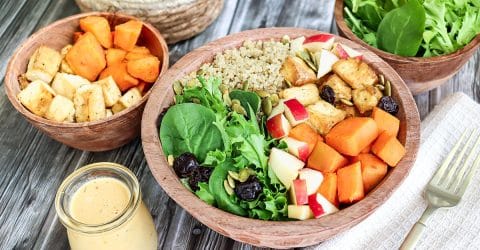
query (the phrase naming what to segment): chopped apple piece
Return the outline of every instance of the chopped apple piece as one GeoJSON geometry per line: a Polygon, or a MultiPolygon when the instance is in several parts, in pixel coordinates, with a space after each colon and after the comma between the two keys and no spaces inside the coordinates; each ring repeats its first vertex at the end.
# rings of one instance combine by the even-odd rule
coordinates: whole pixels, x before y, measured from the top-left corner
{"type": "Polygon", "coordinates": [[[311,195],[317,193],[318,189],[320,188],[321,184],[323,181],[323,174],[319,171],[308,168],[304,168],[299,171],[299,179],[302,179],[306,181],[307,193],[309,195],[311,195]]]}
{"type": "Polygon", "coordinates": [[[308,199],[306,181],[301,179],[295,179],[292,183],[290,191],[290,198],[292,203],[296,205],[303,205],[308,203],[308,199]]]}
{"type": "Polygon", "coordinates": [[[309,115],[306,109],[298,100],[294,98],[295,99],[290,99],[283,102],[284,105],[285,115],[292,127],[304,122],[309,118],[309,115]]]}
{"type": "Polygon", "coordinates": [[[317,34],[319,35],[314,35],[306,38],[304,42],[303,47],[307,49],[312,52],[314,52],[319,51],[323,49],[330,50],[332,47],[334,43],[335,38],[334,35],[330,34],[317,34]]]}
{"type": "Polygon", "coordinates": [[[296,55],[297,50],[298,51],[302,51],[303,49],[303,44],[306,38],[303,36],[302,36],[295,39],[293,39],[290,43],[290,51],[291,55],[296,55]]]}
{"type": "Polygon", "coordinates": [[[272,148],[269,158],[269,162],[268,163],[275,175],[286,188],[289,189],[292,182],[296,179],[298,175],[298,171],[304,167],[305,163],[301,161],[292,155],[282,150],[276,148],[272,148]]]}
{"type": "Polygon", "coordinates": [[[267,130],[273,138],[279,139],[287,136],[291,128],[291,127],[288,121],[283,114],[279,114],[267,120],[266,124],[267,130]]]}
{"type": "Polygon", "coordinates": [[[318,65],[317,78],[320,78],[324,76],[332,71],[332,66],[339,60],[337,56],[331,52],[327,50],[321,50],[320,59],[318,62],[318,65]]]}
{"type": "Polygon", "coordinates": [[[314,218],[318,218],[339,211],[339,210],[324,197],[321,194],[317,193],[308,196],[308,203],[312,212],[314,216],[314,218]]]}
{"type": "Polygon", "coordinates": [[[362,59],[362,54],[346,45],[345,44],[335,43],[333,46],[332,52],[338,57],[341,59],[354,58],[362,59]]]}
{"type": "Polygon", "coordinates": [[[301,141],[295,139],[290,137],[288,137],[283,140],[287,143],[289,153],[294,155],[299,159],[304,162],[307,160],[310,153],[309,147],[308,143],[301,141]]]}
{"type": "Polygon", "coordinates": [[[305,220],[309,219],[314,218],[314,216],[309,206],[310,205],[288,205],[287,209],[288,217],[288,218],[301,220],[305,220]]]}

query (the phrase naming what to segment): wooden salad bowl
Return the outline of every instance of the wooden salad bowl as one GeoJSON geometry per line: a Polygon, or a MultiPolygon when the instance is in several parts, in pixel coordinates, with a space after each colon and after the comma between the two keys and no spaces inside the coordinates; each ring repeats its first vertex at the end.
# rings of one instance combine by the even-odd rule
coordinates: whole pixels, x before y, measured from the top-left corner
{"type": "MultiPolygon", "coordinates": [[[[78,123],[64,123],[52,121],[33,114],[20,103],[16,95],[21,91],[18,76],[26,72],[27,65],[30,57],[39,46],[44,45],[59,50],[66,45],[73,42],[73,33],[79,30],[79,20],[87,16],[98,15],[106,17],[109,21],[112,28],[116,25],[136,18],[118,13],[97,12],[91,12],[71,16],[55,22],[37,31],[18,47],[11,58],[7,68],[5,79],[5,89],[8,97],[15,109],[19,112],[34,126],[52,138],[71,147],[88,151],[105,151],[119,147],[129,142],[140,134],[141,116],[147,100],[152,90],[148,91],[139,103],[110,117],[98,121],[78,123]]],[[[168,48],[165,41],[157,29],[145,22],[139,39],[148,47],[152,54],[158,57],[161,61],[160,75],[168,69],[169,63],[168,48]]]]}
{"type": "Polygon", "coordinates": [[[391,170],[381,183],[361,201],[338,212],[321,218],[302,221],[265,221],[238,216],[224,211],[209,205],[198,198],[183,186],[173,170],[168,164],[159,139],[159,116],[162,111],[173,103],[174,93],[171,86],[174,81],[199,68],[204,63],[211,62],[216,54],[231,48],[240,47],[245,39],[256,40],[280,40],[282,36],[287,35],[292,38],[315,35],[320,33],[319,31],[297,28],[265,28],[245,31],[228,36],[209,43],[189,53],[182,58],[165,73],[154,87],[144,112],[142,122],[142,143],[148,164],[155,178],[168,195],[200,222],[220,233],[233,239],[257,246],[279,248],[301,247],[319,243],[335,235],[356,225],[372,213],[389,198],[406,177],[414,163],[419,145],[419,131],[420,119],[414,100],[408,88],[398,74],[385,62],[372,52],[358,44],[337,36],[336,40],[347,45],[364,54],[363,58],[377,73],[381,73],[392,82],[392,95],[401,107],[397,116],[401,121],[399,139],[405,146],[407,154],[396,167],[391,170]]]}
{"type": "Polygon", "coordinates": [[[414,95],[428,91],[437,87],[443,84],[457,73],[464,64],[469,60],[480,45],[480,35],[477,35],[471,42],[461,49],[450,54],[426,58],[420,57],[405,57],[386,52],[369,45],[355,35],[347,25],[344,19],[344,0],[336,0],[335,4],[334,13],[336,23],[339,34],[367,48],[372,51],[383,59],[394,68],[403,79],[414,95]]]}

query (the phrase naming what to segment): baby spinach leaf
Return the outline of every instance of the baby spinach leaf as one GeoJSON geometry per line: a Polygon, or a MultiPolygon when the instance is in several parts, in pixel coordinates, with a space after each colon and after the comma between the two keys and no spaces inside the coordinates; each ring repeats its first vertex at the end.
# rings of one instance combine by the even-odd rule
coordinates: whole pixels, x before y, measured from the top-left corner
{"type": "Polygon", "coordinates": [[[380,49],[402,56],[415,56],[420,47],[421,42],[423,37],[423,33],[425,29],[425,25],[426,15],[424,7],[416,0],[410,0],[401,7],[395,9],[386,14],[384,18],[379,25],[377,35],[377,42],[380,49]]]}
{"type": "Polygon", "coordinates": [[[176,157],[183,153],[188,152],[193,153],[201,162],[205,160],[207,152],[223,148],[221,133],[213,123],[216,121],[215,113],[211,110],[198,104],[190,103],[184,103],[171,106],[163,118],[160,129],[160,138],[165,155],[172,155],[176,157]]]}
{"type": "Polygon", "coordinates": [[[378,0],[353,0],[351,4],[351,8],[353,12],[357,15],[368,28],[375,30],[377,29],[385,13],[378,0]]]}
{"type": "Polygon", "coordinates": [[[230,93],[230,97],[233,101],[233,99],[238,99],[240,102],[242,107],[246,110],[248,110],[250,104],[255,114],[259,111],[259,110],[261,102],[260,98],[256,93],[248,91],[240,90],[232,90],[230,93]]]}
{"type": "Polygon", "coordinates": [[[212,193],[218,207],[229,212],[242,216],[246,216],[248,213],[239,205],[233,202],[232,201],[229,196],[226,192],[224,186],[224,181],[228,175],[228,171],[236,171],[236,168],[231,165],[233,164],[229,161],[226,161],[221,164],[215,167],[210,177],[209,182],[209,189],[212,193]]]}

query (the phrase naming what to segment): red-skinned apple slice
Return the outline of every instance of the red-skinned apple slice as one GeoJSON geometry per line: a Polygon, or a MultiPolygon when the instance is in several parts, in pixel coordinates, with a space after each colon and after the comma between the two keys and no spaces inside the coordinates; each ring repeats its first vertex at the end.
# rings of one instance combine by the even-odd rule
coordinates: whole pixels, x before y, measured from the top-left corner
{"type": "Polygon", "coordinates": [[[300,141],[290,137],[287,137],[283,140],[287,143],[289,153],[295,156],[299,159],[304,162],[307,160],[310,153],[309,150],[309,146],[306,142],[300,141]]]}
{"type": "Polygon", "coordinates": [[[315,218],[317,218],[339,211],[339,210],[324,197],[321,194],[317,193],[318,194],[313,194],[308,196],[308,203],[313,214],[315,218]]]}
{"type": "Polygon", "coordinates": [[[286,117],[290,123],[292,127],[304,122],[309,118],[309,115],[306,109],[297,99],[293,98],[293,99],[286,100],[283,102],[284,108],[284,112],[286,117]]]}
{"type": "Polygon", "coordinates": [[[327,50],[321,50],[321,53],[319,63],[319,68],[317,74],[317,78],[320,78],[331,72],[332,68],[332,67],[339,59],[336,55],[331,52],[327,50]]]}
{"type": "Polygon", "coordinates": [[[313,218],[313,215],[311,210],[309,206],[307,205],[288,205],[287,208],[288,218],[302,220],[310,219],[313,218]]]}
{"type": "Polygon", "coordinates": [[[319,51],[322,49],[330,50],[332,47],[335,39],[334,35],[330,34],[317,34],[319,35],[314,35],[306,38],[303,44],[303,47],[309,50],[310,52],[314,52],[319,51]]]}
{"type": "Polygon", "coordinates": [[[298,171],[304,167],[305,163],[301,161],[294,156],[282,150],[276,148],[272,148],[269,158],[269,163],[268,161],[269,166],[273,172],[283,185],[289,190],[291,183],[292,185],[293,180],[297,179],[298,171]]]}
{"type": "Polygon", "coordinates": [[[279,139],[287,136],[291,128],[290,124],[283,114],[281,113],[280,113],[268,119],[266,123],[267,130],[273,138],[279,139]]]}
{"type": "Polygon", "coordinates": [[[282,99],[280,99],[278,105],[273,108],[271,112],[271,113],[267,119],[267,120],[279,114],[283,114],[284,112],[284,103],[283,105],[284,100],[282,99]]]}
{"type": "Polygon", "coordinates": [[[298,179],[294,179],[291,185],[290,192],[290,198],[292,203],[296,205],[303,205],[308,203],[308,199],[306,181],[304,180],[298,179]]]}
{"type": "Polygon", "coordinates": [[[302,37],[298,37],[295,39],[291,40],[290,45],[290,49],[293,54],[296,54],[297,51],[302,51],[303,49],[303,44],[306,39],[304,36],[300,36],[302,37]]]}
{"type": "Polygon", "coordinates": [[[319,171],[312,169],[308,168],[304,168],[299,171],[299,179],[302,179],[306,181],[307,190],[307,194],[310,195],[317,193],[317,192],[320,187],[320,186],[323,181],[323,174],[319,171]]]}
{"type": "Polygon", "coordinates": [[[333,46],[332,52],[341,59],[354,58],[362,59],[362,54],[346,45],[338,43],[335,43],[333,46]]]}

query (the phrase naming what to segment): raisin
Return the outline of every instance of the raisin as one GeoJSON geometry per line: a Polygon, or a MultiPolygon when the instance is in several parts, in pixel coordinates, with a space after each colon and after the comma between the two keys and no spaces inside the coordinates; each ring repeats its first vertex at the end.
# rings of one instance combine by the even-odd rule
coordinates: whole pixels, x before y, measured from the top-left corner
{"type": "Polygon", "coordinates": [[[213,170],[212,168],[206,167],[202,167],[200,166],[192,172],[188,181],[191,189],[194,191],[195,191],[199,190],[198,183],[200,182],[204,182],[208,183],[210,176],[213,170]]]}
{"type": "Polygon", "coordinates": [[[391,114],[395,116],[398,112],[399,111],[399,107],[395,100],[390,96],[383,96],[380,100],[378,104],[378,107],[391,114]]]}
{"type": "Polygon", "coordinates": [[[335,93],[333,89],[329,86],[328,85],[324,85],[321,89],[320,93],[320,97],[327,102],[331,103],[333,105],[335,101],[335,93]]]}
{"type": "Polygon", "coordinates": [[[263,190],[261,185],[258,179],[254,176],[250,176],[245,182],[238,182],[235,187],[234,189],[235,193],[239,198],[243,200],[250,201],[256,199],[263,190]]]}
{"type": "Polygon", "coordinates": [[[176,158],[174,159],[173,168],[175,172],[179,178],[185,178],[191,176],[193,171],[198,168],[199,168],[199,164],[196,158],[193,154],[187,152],[182,154],[176,158]]]}

